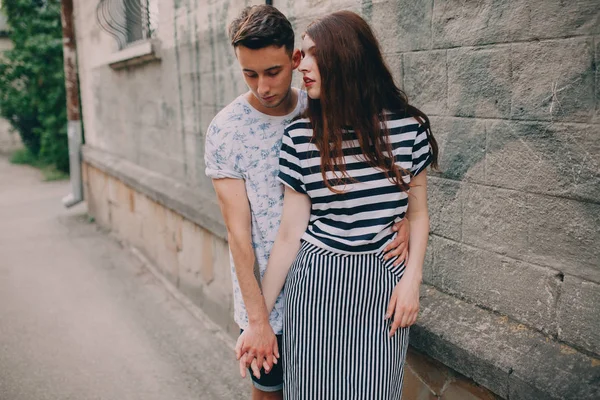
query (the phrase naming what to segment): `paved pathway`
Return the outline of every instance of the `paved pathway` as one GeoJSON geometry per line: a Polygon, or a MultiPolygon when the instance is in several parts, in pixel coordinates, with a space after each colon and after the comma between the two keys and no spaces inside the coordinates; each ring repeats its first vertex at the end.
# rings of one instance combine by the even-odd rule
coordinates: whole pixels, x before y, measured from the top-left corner
{"type": "Polygon", "coordinates": [[[42,182],[39,172],[31,168],[11,165],[0,156],[0,400],[133,400],[244,399],[249,397],[249,381],[239,379],[231,348],[213,332],[214,326],[196,318],[179,303],[130,252],[120,246],[115,239],[87,221],[84,203],[69,211],[63,208],[60,199],[70,191],[68,182],[42,182]]]}

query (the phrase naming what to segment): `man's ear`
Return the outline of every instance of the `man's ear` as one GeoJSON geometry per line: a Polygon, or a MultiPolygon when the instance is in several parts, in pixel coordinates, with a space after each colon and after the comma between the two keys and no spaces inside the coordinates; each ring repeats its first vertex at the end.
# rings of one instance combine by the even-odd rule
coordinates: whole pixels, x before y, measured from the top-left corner
{"type": "Polygon", "coordinates": [[[296,69],[299,65],[301,61],[301,53],[299,49],[294,49],[292,55],[292,65],[293,69],[296,69]]]}

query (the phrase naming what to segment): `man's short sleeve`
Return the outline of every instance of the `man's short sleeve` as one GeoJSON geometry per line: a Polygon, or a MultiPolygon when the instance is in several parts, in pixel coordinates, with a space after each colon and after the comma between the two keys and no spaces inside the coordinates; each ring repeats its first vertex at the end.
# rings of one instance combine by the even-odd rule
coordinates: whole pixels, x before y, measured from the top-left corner
{"type": "Polygon", "coordinates": [[[278,179],[285,185],[300,193],[306,194],[306,188],[304,184],[301,164],[296,148],[288,130],[286,129],[282,140],[282,144],[279,161],[280,170],[279,171],[278,179]]]}
{"type": "Polygon", "coordinates": [[[413,145],[412,152],[412,162],[411,173],[415,176],[417,175],[432,163],[432,155],[428,137],[427,132],[426,126],[420,125],[418,129],[416,137],[413,145]]]}
{"type": "Polygon", "coordinates": [[[213,121],[208,128],[206,136],[204,160],[205,160],[205,172],[207,176],[213,179],[232,178],[242,180],[243,176],[238,165],[238,160],[235,151],[235,144],[230,135],[226,135],[220,127],[213,121]]]}

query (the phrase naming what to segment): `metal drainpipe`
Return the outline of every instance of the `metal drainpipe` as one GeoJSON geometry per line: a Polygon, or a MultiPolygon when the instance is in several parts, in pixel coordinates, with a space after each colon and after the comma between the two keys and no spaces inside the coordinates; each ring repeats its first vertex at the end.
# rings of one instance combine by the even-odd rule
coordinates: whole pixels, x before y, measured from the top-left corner
{"type": "Polygon", "coordinates": [[[62,200],[64,207],[71,207],[83,201],[83,191],[81,167],[81,156],[82,136],[79,105],[79,88],[77,76],[77,60],[75,34],[74,20],[73,15],[73,0],[61,0],[61,16],[63,35],[63,51],[67,107],[69,160],[70,170],[71,193],[64,197],[62,200]]]}

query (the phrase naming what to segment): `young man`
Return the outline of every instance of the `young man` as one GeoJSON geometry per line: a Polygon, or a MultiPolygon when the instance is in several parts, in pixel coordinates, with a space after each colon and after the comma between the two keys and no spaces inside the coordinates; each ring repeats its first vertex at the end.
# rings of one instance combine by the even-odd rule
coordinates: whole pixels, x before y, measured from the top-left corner
{"type": "MultiPolygon", "coordinates": [[[[259,344],[248,351],[246,360],[255,360],[252,376],[253,383],[252,399],[281,399],[283,383],[282,360],[278,359],[282,328],[283,296],[279,296],[272,312],[268,316],[256,272],[262,277],[278,230],[282,211],[283,187],[277,180],[279,165],[279,155],[284,129],[302,109],[307,94],[291,86],[293,70],[299,65],[301,58],[300,51],[294,48],[294,35],[290,21],[273,6],[259,5],[247,8],[230,24],[229,35],[249,91],[237,98],[217,114],[207,130],[205,154],[206,174],[212,179],[227,229],[230,249],[235,311],[235,320],[244,332],[244,336],[259,344]],[[260,372],[257,366],[264,366],[260,372]]],[[[400,255],[398,263],[406,257],[408,227],[396,226],[399,231],[398,238],[390,244],[388,256],[400,255]]],[[[240,374],[245,375],[243,367],[240,374]]]]}

